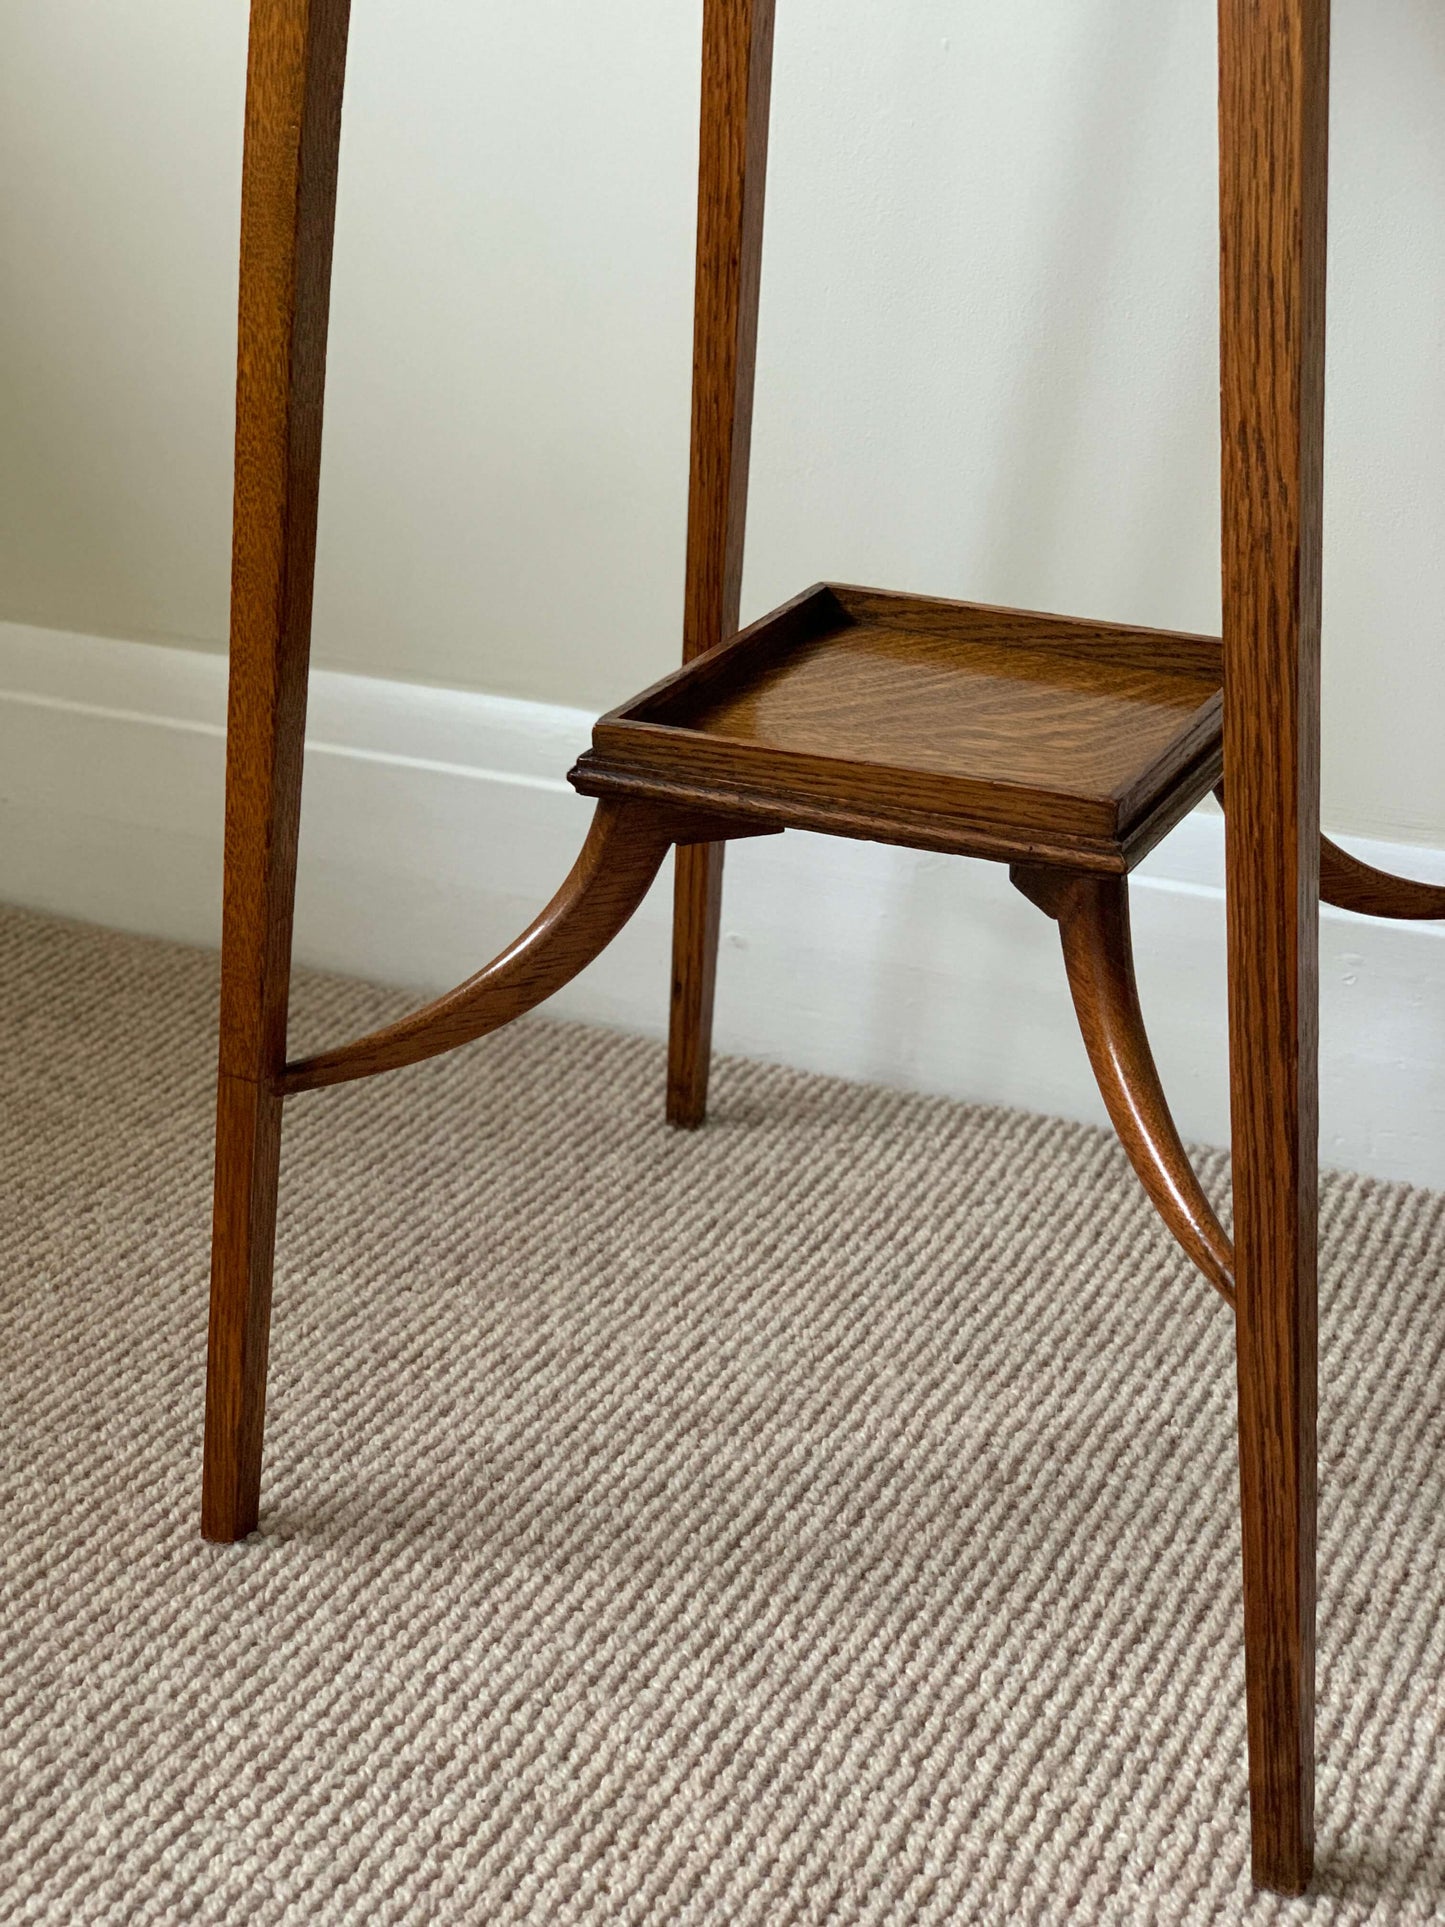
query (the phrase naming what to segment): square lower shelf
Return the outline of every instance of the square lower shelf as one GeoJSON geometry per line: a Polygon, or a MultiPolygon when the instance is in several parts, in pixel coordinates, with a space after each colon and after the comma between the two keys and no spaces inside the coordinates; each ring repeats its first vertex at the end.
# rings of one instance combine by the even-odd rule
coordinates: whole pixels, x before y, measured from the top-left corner
{"type": "Polygon", "coordinates": [[[1221,648],[1219,640],[829,584],[818,585],[600,720],[572,779],[585,794],[648,794],[702,802],[803,827],[1004,859],[1076,861],[1093,868],[1128,869],[1219,780],[1221,759],[1221,648]]]}

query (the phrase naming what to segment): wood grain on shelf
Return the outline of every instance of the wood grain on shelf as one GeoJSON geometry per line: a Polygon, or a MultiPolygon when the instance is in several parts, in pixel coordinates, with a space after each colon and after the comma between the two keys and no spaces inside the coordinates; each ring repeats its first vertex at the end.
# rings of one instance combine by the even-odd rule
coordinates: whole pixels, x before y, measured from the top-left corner
{"type": "Polygon", "coordinates": [[[944,822],[948,847],[1021,858],[1041,848],[1083,849],[1112,858],[1143,854],[1130,834],[1144,821],[1161,828],[1206,794],[1216,773],[1221,714],[1219,645],[1208,638],[1161,636],[1150,660],[1151,633],[958,603],[927,602],[917,626],[907,620],[908,598],[890,597],[890,620],[876,621],[863,593],[821,584],[600,721],[574,780],[596,795],[609,776],[656,781],[660,795],[690,788],[737,794],[804,826],[801,810],[893,822],[883,839],[908,842],[934,821],[944,822]]]}

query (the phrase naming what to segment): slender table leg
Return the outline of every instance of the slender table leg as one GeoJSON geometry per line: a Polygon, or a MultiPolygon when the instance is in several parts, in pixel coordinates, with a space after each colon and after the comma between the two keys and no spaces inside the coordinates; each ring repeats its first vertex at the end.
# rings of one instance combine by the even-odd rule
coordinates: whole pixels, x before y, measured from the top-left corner
{"type": "Polygon", "coordinates": [[[284,1061],[313,581],[327,323],[341,103],[350,0],[253,0],[243,170],[238,377],[218,1118],[202,1520],[205,1536],[224,1542],[244,1537],[257,1522],[280,1141],[280,1077],[284,1061]]]}
{"type": "Polygon", "coordinates": [[[705,1120],[711,1058],[714,999],[722,899],[724,843],[680,846],[675,851],[674,910],[666,1112],[669,1123],[688,1129],[698,1128],[705,1120]]]}
{"type": "MultiPolygon", "coordinates": [[[[688,661],[735,633],[738,626],[752,418],[775,0],[705,0],[704,13],[691,461],[683,660],[688,661]]],[[[718,844],[677,850],[667,1105],[668,1120],[685,1128],[701,1125],[706,1111],[724,849],[718,844]]]]}
{"type": "Polygon", "coordinates": [[[1317,956],[1319,816],[1319,667],[1329,0],[1220,0],[1225,751],[1240,1464],[1254,1879],[1262,1886],[1298,1893],[1312,1869],[1316,1516],[1316,1376],[1317,956]]]}

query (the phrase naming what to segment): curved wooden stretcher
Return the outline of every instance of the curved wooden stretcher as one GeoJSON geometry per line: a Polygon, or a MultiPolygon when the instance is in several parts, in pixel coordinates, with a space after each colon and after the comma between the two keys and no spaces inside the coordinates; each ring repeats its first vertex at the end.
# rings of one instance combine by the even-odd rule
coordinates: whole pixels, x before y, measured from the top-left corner
{"type": "Polygon", "coordinates": [[[1395,920],[1445,920],[1445,887],[1403,878],[1371,866],[1322,836],[1320,840],[1320,897],[1327,904],[1363,915],[1395,920]]]}

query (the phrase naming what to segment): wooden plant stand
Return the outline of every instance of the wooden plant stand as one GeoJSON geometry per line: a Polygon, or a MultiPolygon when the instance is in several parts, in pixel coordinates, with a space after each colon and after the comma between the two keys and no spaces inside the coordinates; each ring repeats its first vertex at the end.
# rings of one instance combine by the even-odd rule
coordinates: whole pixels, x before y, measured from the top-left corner
{"type": "Polygon", "coordinates": [[[1220,16],[1224,606],[1223,641],[832,584],[816,586],[738,634],[775,0],[705,0],[692,448],[683,669],[603,718],[570,780],[598,806],[578,863],[536,922],[477,976],[397,1024],[296,1063],[286,1060],[286,1033],[336,173],[349,0],[253,0],[244,169],[220,1069],[202,1530],[216,1541],[244,1538],[258,1517],[281,1115],[288,1095],[409,1064],[477,1038],[537,1005],[592,960],[631,916],[672,848],[677,856],[668,1116],[698,1126],[705,1111],[724,843],[798,827],[1006,862],[1021,891],[1058,924],[1077,1017],[1112,1120],[1158,1213],[1236,1316],[1254,1871],[1261,1885],[1300,1892],[1311,1874],[1313,1812],[1317,900],[1386,916],[1445,917],[1445,892],[1373,872],[1320,839],[1318,811],[1320,545],[1329,0],[1222,0],[1220,16]],[[1232,1249],[1184,1154],[1156,1074],[1135,993],[1128,915],[1128,872],[1225,775],[1236,1240],[1232,1249]]]}

